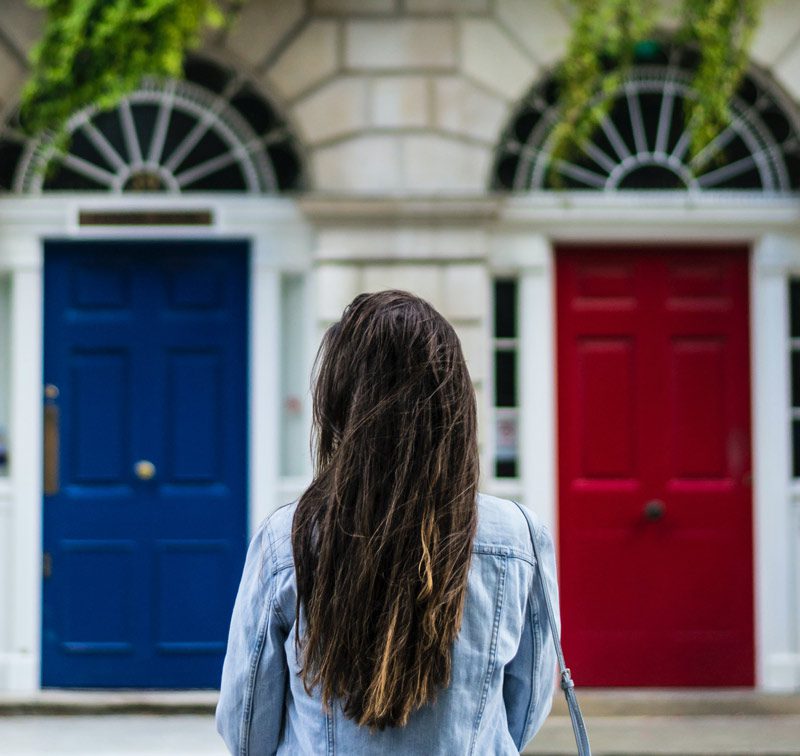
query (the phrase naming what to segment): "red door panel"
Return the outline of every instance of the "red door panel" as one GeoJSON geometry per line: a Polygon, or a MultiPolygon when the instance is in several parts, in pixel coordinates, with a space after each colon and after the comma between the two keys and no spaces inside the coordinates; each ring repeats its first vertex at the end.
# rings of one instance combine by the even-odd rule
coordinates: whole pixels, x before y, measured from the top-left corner
{"type": "Polygon", "coordinates": [[[582,246],[557,249],[558,462],[560,574],[565,649],[579,684],[589,686],[729,686],[754,684],[753,583],[751,516],[747,250],[700,247],[639,248],[582,246]]]}

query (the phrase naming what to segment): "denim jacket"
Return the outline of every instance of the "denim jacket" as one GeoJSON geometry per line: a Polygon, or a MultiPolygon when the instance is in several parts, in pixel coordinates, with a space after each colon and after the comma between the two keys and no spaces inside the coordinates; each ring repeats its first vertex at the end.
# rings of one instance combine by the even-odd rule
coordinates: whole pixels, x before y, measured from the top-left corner
{"type": "MultiPolygon", "coordinates": [[[[343,754],[348,755],[432,754],[494,756],[517,754],[539,729],[551,708],[556,679],[556,658],[543,598],[539,591],[528,527],[519,508],[512,502],[479,493],[477,534],[474,544],[462,625],[452,652],[451,684],[440,691],[434,700],[412,714],[407,726],[372,732],[345,717],[339,704],[324,712],[317,689],[307,696],[298,673],[294,627],[296,590],[290,534],[295,507],[292,503],[279,509],[264,521],[251,541],[232,617],[216,715],[217,729],[235,756],[343,754]]],[[[542,570],[556,612],[558,605],[554,544],[549,531],[529,509],[534,527],[542,570]]]]}

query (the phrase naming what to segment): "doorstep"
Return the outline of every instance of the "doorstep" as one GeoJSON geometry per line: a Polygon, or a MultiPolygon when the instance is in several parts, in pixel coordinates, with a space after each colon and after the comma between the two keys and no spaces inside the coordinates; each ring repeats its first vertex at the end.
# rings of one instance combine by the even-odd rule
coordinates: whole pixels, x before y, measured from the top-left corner
{"type": "Polygon", "coordinates": [[[0,717],[24,714],[46,715],[154,714],[165,715],[213,714],[219,694],[217,690],[105,690],[48,689],[26,694],[0,692],[0,717]]]}
{"type": "MultiPolygon", "coordinates": [[[[579,688],[575,688],[581,710],[586,716],[597,717],[642,716],[759,716],[800,715],[800,693],[775,693],[760,691],[749,688],[678,688],[662,689],[640,688],[579,688]]],[[[565,697],[558,688],[552,711],[553,715],[564,716],[568,714],[565,697]]]]}
{"type": "MultiPolygon", "coordinates": [[[[661,716],[765,716],[800,715],[800,693],[772,693],[747,689],[713,689],[575,688],[582,711],[587,717],[661,716]]],[[[217,690],[106,690],[47,689],[30,693],[0,693],[0,715],[33,714],[209,714],[214,712],[218,696],[217,690]]],[[[568,712],[563,694],[557,690],[552,712],[553,716],[566,716],[568,712]]]]}

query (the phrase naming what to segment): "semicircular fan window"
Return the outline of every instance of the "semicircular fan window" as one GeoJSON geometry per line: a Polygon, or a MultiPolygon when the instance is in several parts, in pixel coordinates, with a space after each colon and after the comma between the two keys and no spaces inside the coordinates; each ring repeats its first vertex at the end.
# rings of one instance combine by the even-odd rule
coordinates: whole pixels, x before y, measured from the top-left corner
{"type": "Polygon", "coordinates": [[[685,125],[684,104],[697,96],[691,87],[691,73],[697,62],[694,51],[666,46],[657,51],[655,60],[638,61],[616,94],[607,115],[578,155],[562,160],[552,160],[550,155],[554,126],[559,119],[557,81],[551,77],[538,84],[521,101],[496,150],[492,182],[495,189],[519,191],[559,188],[586,190],[750,190],[773,193],[791,192],[800,188],[800,122],[793,104],[765,75],[752,71],[745,77],[730,105],[732,121],[694,156],[690,155],[690,137],[685,125]]]}
{"type": "MultiPolygon", "coordinates": [[[[66,126],[70,137],[66,151],[58,152],[52,138],[28,139],[22,147],[13,179],[13,190],[28,193],[55,190],[84,191],[165,191],[169,192],[228,191],[255,193],[277,193],[302,187],[302,168],[295,140],[272,106],[246,81],[208,61],[195,59],[186,64],[187,81],[147,81],[110,112],[87,108],[73,115],[66,126]]],[[[3,141],[12,141],[16,130],[10,125],[3,141]]]]}

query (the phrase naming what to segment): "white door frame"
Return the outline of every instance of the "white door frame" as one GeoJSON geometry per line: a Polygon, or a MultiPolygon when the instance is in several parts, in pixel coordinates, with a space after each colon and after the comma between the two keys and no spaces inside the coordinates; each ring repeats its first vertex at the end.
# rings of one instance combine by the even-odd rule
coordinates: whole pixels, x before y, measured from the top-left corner
{"type": "Polygon", "coordinates": [[[761,196],[663,194],[613,195],[568,193],[510,198],[501,206],[489,253],[489,265],[503,270],[516,269],[520,285],[521,439],[523,497],[556,532],[557,468],[556,464],[554,247],[561,242],[724,243],[747,244],[750,248],[750,339],[753,475],[753,525],[756,661],[756,688],[778,691],[800,690],[800,486],[792,486],[790,471],[791,456],[787,294],[789,276],[800,275],[800,207],[795,199],[772,199],[761,196]]]}
{"type": "Polygon", "coordinates": [[[249,412],[248,519],[251,530],[279,504],[279,356],[281,324],[281,275],[309,271],[311,244],[308,226],[292,200],[247,196],[191,195],[74,195],[65,196],[7,198],[0,201],[0,274],[11,275],[11,293],[9,479],[0,480],[0,618],[0,691],[36,691],[40,686],[41,628],[42,500],[41,475],[42,464],[43,246],[45,239],[139,239],[143,238],[208,239],[246,239],[250,242],[249,299],[249,412]],[[134,211],[157,212],[209,211],[212,217],[209,226],[80,226],[80,211],[105,212],[134,211]]]}

